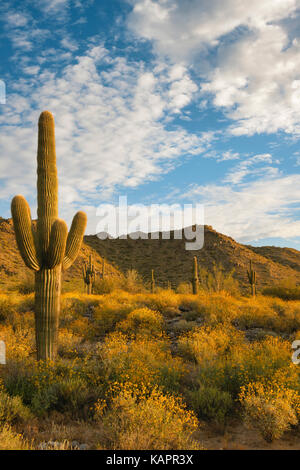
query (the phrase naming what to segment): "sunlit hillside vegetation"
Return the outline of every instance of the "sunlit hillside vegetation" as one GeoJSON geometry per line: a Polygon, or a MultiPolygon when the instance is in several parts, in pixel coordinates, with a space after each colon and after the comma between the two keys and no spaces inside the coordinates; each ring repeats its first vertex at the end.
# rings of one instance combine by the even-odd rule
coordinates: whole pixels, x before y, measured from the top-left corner
{"type": "Polygon", "coordinates": [[[6,342],[8,364],[0,366],[0,449],[149,449],[292,448],[298,445],[300,409],[299,366],[292,363],[291,341],[300,338],[300,302],[259,295],[255,298],[241,295],[230,286],[231,294],[224,290],[213,292],[206,288],[201,290],[198,295],[191,295],[189,284],[179,286],[177,291],[157,289],[153,295],[143,286],[137,274],[129,273],[119,285],[107,281],[94,287],[103,294],[87,295],[74,292],[63,294],[60,322],[59,355],[57,362],[37,363],[35,357],[33,294],[5,293],[0,294],[0,338],[6,342]]]}

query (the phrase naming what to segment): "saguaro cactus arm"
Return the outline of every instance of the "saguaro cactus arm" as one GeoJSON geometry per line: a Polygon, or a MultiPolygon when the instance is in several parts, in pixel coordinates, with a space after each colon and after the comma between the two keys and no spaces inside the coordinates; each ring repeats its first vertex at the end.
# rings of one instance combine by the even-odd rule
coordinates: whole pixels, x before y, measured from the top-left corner
{"type": "Polygon", "coordinates": [[[36,271],[40,270],[40,264],[38,258],[34,237],[33,233],[31,217],[29,205],[23,196],[18,195],[13,198],[11,205],[11,209],[15,233],[17,244],[21,255],[27,267],[36,271]]]}
{"type": "Polygon", "coordinates": [[[47,260],[48,268],[53,268],[62,263],[65,253],[68,230],[66,223],[62,219],[57,219],[53,224],[51,230],[47,260]]]}
{"type": "Polygon", "coordinates": [[[79,211],[74,217],[72,223],[70,231],[68,235],[65,254],[63,261],[63,270],[66,270],[72,265],[76,258],[80,249],[87,222],[87,215],[83,212],[79,211]]]}

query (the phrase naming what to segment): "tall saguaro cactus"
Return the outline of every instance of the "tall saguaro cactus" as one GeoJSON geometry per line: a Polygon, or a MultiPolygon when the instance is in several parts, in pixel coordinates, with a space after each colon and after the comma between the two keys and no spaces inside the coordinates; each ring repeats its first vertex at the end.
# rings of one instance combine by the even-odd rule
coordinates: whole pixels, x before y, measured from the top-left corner
{"type": "Polygon", "coordinates": [[[192,283],[193,293],[195,296],[198,292],[199,281],[198,276],[198,263],[197,258],[198,257],[194,256],[193,263],[193,274],[192,283]]]}
{"type": "Polygon", "coordinates": [[[256,294],[256,273],[254,269],[253,271],[252,264],[252,260],[250,260],[250,266],[248,271],[247,269],[247,272],[249,283],[251,287],[251,292],[254,297],[256,294]]]}
{"type": "Polygon", "coordinates": [[[84,264],[83,269],[83,277],[86,288],[87,294],[92,294],[92,286],[95,281],[95,269],[92,261],[92,257],[90,254],[89,258],[89,262],[84,264]]]}
{"type": "Polygon", "coordinates": [[[154,275],[154,271],[152,268],[151,273],[151,293],[153,294],[155,291],[155,280],[154,275]]]}
{"type": "Polygon", "coordinates": [[[105,277],[105,260],[106,259],[102,258],[102,272],[101,276],[103,280],[105,277]]]}
{"type": "Polygon", "coordinates": [[[60,307],[61,281],[61,271],[69,268],[75,260],[79,252],[86,226],[87,218],[85,212],[78,212],[74,217],[69,233],[65,222],[58,218],[58,183],[56,161],[54,119],[50,112],[45,111],[40,114],[38,127],[37,174],[37,196],[38,208],[37,213],[38,217],[36,227],[32,223],[29,205],[23,196],[18,195],[13,198],[11,205],[11,209],[17,244],[21,255],[27,267],[35,271],[35,321],[37,356],[37,360],[54,360],[56,356],[60,307]]]}

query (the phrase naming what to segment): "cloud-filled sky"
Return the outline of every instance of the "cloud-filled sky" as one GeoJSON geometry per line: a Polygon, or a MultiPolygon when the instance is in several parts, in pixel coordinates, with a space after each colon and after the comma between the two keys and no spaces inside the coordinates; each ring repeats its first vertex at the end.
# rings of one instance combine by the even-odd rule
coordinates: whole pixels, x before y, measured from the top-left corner
{"type": "Polygon", "coordinates": [[[30,203],[34,217],[36,206],[36,153],[38,116],[43,109],[52,110],[56,122],[57,158],[60,186],[60,214],[69,224],[74,211],[85,209],[89,217],[88,233],[95,233],[97,224],[96,207],[103,203],[117,203],[119,195],[127,195],[129,204],[173,204],[204,203],[205,223],[243,243],[270,244],[300,248],[300,0],[127,0],[58,0],[4,1],[0,5],[1,60],[0,79],[6,84],[6,103],[0,105],[0,216],[10,217],[10,200],[16,194],[23,193],[30,203]]]}

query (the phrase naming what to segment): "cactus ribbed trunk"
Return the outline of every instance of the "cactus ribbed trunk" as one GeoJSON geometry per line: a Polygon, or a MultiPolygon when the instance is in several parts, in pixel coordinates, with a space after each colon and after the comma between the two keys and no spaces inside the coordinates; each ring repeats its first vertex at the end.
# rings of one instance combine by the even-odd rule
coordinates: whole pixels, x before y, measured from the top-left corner
{"type": "Polygon", "coordinates": [[[35,312],[36,334],[36,340],[38,360],[55,359],[57,351],[58,330],[60,307],[61,275],[61,265],[60,265],[52,269],[42,269],[35,274],[35,283],[36,287],[35,298],[35,312]]]}
{"type": "Polygon", "coordinates": [[[54,121],[53,116],[49,113],[43,113],[39,120],[38,146],[37,159],[37,186],[38,192],[37,196],[38,202],[38,210],[37,229],[39,236],[39,249],[44,262],[47,262],[46,257],[49,246],[50,236],[52,224],[58,217],[58,183],[56,163],[55,138],[54,121]]]}
{"type": "Polygon", "coordinates": [[[86,287],[86,293],[89,295],[93,294],[92,293],[92,288],[95,281],[96,273],[95,268],[92,261],[92,257],[90,254],[89,258],[89,262],[84,264],[83,269],[83,277],[84,283],[86,287]]]}

